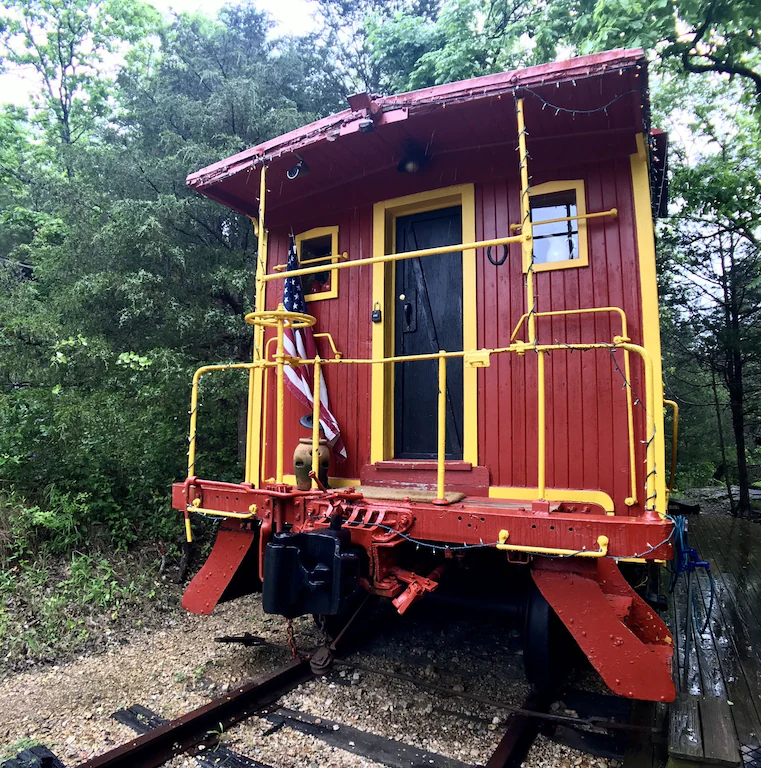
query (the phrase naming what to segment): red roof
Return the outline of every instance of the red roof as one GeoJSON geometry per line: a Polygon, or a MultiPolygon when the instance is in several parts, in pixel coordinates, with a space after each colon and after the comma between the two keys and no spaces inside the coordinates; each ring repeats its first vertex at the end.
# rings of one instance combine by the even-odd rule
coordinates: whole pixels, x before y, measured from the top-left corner
{"type": "Polygon", "coordinates": [[[525,97],[527,122],[532,140],[584,132],[614,132],[632,134],[642,131],[646,112],[646,61],[642,49],[610,51],[385,97],[351,97],[355,106],[265,142],[187,176],[188,186],[247,215],[254,215],[258,207],[259,169],[264,162],[268,167],[268,180],[283,174],[302,158],[311,171],[308,176],[278,187],[275,194],[268,197],[268,210],[316,195],[383,170],[395,169],[406,145],[414,141],[439,154],[463,149],[469,144],[475,149],[516,142],[513,97],[525,97]],[[361,130],[368,120],[372,120],[370,133],[361,130]]]}

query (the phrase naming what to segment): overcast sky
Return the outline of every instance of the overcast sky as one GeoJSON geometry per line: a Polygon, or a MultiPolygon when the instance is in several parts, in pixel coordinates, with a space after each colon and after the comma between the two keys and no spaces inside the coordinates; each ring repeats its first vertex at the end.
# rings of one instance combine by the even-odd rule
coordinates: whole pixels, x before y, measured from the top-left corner
{"type": "MultiPolygon", "coordinates": [[[[254,0],[257,7],[268,12],[277,24],[275,34],[305,34],[314,27],[313,12],[314,5],[305,0],[254,0]]],[[[18,71],[0,75],[0,103],[27,104],[30,92],[39,86],[34,72],[31,68],[27,71],[18,71]]],[[[212,16],[225,4],[225,0],[148,0],[157,8],[167,14],[171,11],[182,12],[201,12],[212,16]]]]}

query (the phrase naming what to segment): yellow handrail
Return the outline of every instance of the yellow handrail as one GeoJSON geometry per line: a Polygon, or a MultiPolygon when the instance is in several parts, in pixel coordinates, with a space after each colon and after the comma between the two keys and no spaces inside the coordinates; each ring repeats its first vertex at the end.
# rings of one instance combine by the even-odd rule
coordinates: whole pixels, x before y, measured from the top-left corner
{"type": "Polygon", "coordinates": [[[449,245],[385,255],[351,260],[335,264],[304,268],[267,274],[261,278],[264,283],[274,280],[302,276],[324,272],[328,269],[335,270],[353,267],[405,260],[409,259],[488,247],[512,243],[523,242],[526,237],[525,233],[523,234],[467,243],[449,245]]]}
{"type": "MultiPolygon", "coordinates": [[[[338,260],[347,261],[349,258],[347,251],[340,254],[332,254],[328,256],[322,256],[300,261],[298,263],[305,265],[318,261],[322,262],[323,272],[332,269],[332,264],[327,261],[330,260],[338,260]]],[[[288,264],[280,264],[273,267],[273,272],[282,272],[288,269],[288,264]]]]}
{"type": "MultiPolygon", "coordinates": [[[[636,464],[634,434],[633,401],[632,390],[630,384],[631,378],[629,352],[624,349],[624,369],[627,406],[627,423],[629,439],[629,456],[630,496],[625,500],[628,506],[636,505],[638,496],[637,487],[636,464]]],[[[609,312],[617,313],[620,317],[621,323],[621,333],[620,337],[614,337],[614,343],[617,338],[621,341],[625,342],[629,341],[627,320],[624,310],[618,307],[593,307],[568,310],[558,310],[533,313],[534,317],[547,317],[609,312]]],[[[510,342],[513,343],[521,327],[531,313],[523,313],[510,337],[510,342]]]]}
{"type": "Polygon", "coordinates": [[[585,549],[580,550],[576,550],[526,545],[515,545],[506,543],[509,537],[509,531],[505,530],[500,530],[496,549],[523,552],[533,554],[586,557],[595,558],[601,558],[607,556],[609,542],[609,538],[604,535],[598,536],[597,541],[599,549],[589,551],[585,549]]]}
{"type": "Polygon", "coordinates": [[[201,502],[201,498],[195,498],[192,503],[186,507],[187,511],[194,512],[201,514],[216,516],[229,517],[237,519],[253,519],[256,515],[257,509],[257,505],[253,504],[249,506],[249,511],[245,513],[241,513],[217,510],[200,507],[201,502]]]}
{"type": "Polygon", "coordinates": [[[671,461],[670,474],[668,486],[666,493],[668,503],[669,495],[673,492],[677,460],[678,435],[679,421],[679,407],[676,401],[664,399],[664,405],[671,407],[673,411],[672,430],[672,438],[671,461]]]}
{"type": "Polygon", "coordinates": [[[315,338],[327,338],[334,355],[335,359],[340,359],[343,355],[338,351],[332,336],[329,332],[322,332],[318,333],[314,333],[313,336],[315,338]]]}
{"type": "MultiPolygon", "coordinates": [[[[608,210],[580,215],[566,217],[562,217],[544,220],[537,222],[533,222],[533,227],[549,224],[565,222],[577,220],[584,220],[601,217],[611,217],[616,218],[618,214],[618,208],[613,208],[608,210]]],[[[521,230],[522,224],[510,224],[511,231],[521,230]]]]}
{"type": "MultiPolygon", "coordinates": [[[[566,310],[558,310],[533,313],[534,317],[569,316],[568,315],[592,313],[613,312],[619,314],[621,320],[622,340],[628,340],[628,327],[626,317],[624,310],[618,307],[593,307],[589,308],[585,308],[566,310]]],[[[525,320],[528,318],[530,313],[527,312],[522,315],[511,334],[510,341],[513,342],[525,320]]]]}

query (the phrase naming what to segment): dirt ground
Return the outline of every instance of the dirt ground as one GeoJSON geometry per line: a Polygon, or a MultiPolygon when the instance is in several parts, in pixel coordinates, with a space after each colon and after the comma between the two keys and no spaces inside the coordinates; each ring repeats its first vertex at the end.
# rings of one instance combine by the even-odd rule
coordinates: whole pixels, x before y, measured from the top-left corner
{"type": "MultiPolygon", "coordinates": [[[[284,621],[263,614],[259,594],[219,606],[211,617],[179,613],[166,617],[163,626],[126,637],[106,651],[83,656],[64,664],[40,667],[12,676],[0,684],[0,748],[6,757],[32,740],[45,744],[70,767],[134,737],[133,732],[110,717],[114,711],[138,702],[166,718],[176,717],[287,661],[288,652],[268,646],[249,647],[216,643],[214,637],[250,632],[274,643],[285,645],[284,621]]],[[[282,699],[280,705],[346,724],[472,764],[484,764],[499,741],[508,712],[498,706],[484,707],[454,696],[446,697],[428,692],[418,685],[343,666],[298,688],[282,699]]],[[[357,659],[374,670],[398,672],[460,692],[465,691],[499,702],[520,704],[528,689],[522,671],[519,633],[514,629],[467,619],[451,622],[449,616],[429,611],[425,616],[390,622],[357,659]]],[[[284,728],[267,735],[272,723],[256,716],[223,736],[224,745],[276,768],[334,766],[375,766],[371,760],[327,745],[319,739],[284,728]]],[[[540,737],[525,764],[528,768],[543,766],[602,768],[614,763],[571,750],[540,737]]],[[[307,648],[321,640],[310,617],[294,621],[299,646],[307,648]]],[[[191,758],[177,758],[173,765],[193,765],[191,758]]]]}

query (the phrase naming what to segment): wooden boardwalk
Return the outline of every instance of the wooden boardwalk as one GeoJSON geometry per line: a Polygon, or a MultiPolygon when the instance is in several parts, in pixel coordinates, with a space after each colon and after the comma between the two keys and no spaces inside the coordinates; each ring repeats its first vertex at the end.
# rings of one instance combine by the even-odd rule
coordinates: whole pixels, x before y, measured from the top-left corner
{"type": "Polygon", "coordinates": [[[713,607],[705,629],[707,613],[711,602],[711,581],[703,569],[698,569],[692,585],[697,617],[691,652],[688,656],[688,667],[685,675],[685,629],[687,614],[687,575],[681,576],[669,602],[669,617],[676,644],[676,665],[675,676],[679,693],[727,700],[741,747],[744,768],[761,768],[761,525],[719,514],[702,514],[688,516],[688,537],[690,546],[697,548],[700,557],[710,562],[714,583],[713,607]]]}

